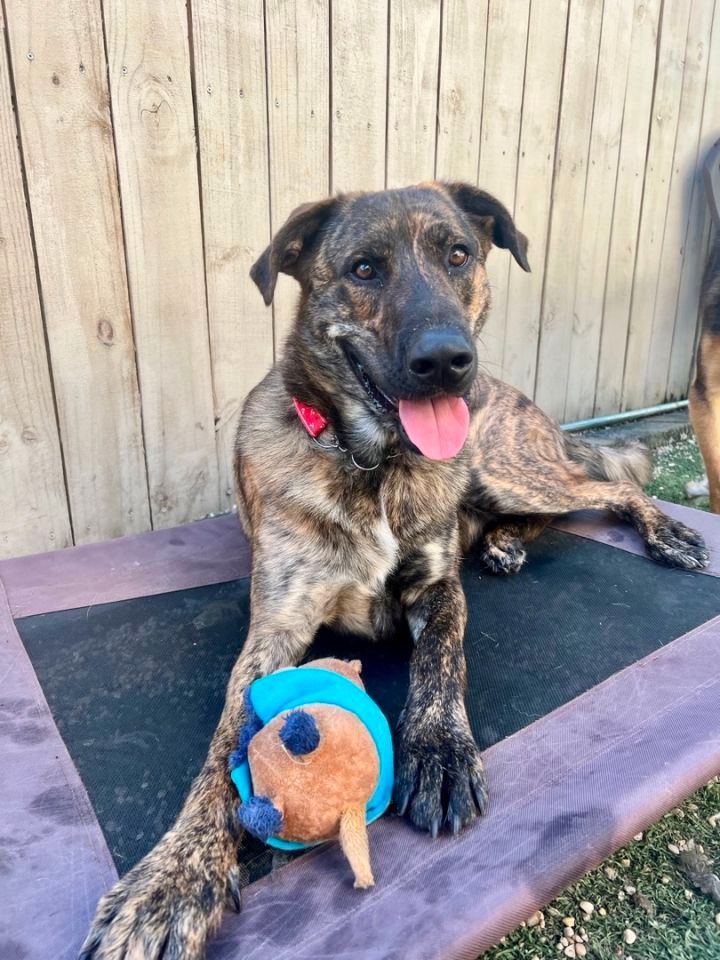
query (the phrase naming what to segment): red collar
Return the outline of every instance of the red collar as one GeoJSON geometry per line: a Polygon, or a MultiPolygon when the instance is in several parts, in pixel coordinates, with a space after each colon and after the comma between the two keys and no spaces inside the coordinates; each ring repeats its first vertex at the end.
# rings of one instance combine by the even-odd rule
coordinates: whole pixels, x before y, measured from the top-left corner
{"type": "Polygon", "coordinates": [[[293,403],[298,416],[305,429],[312,438],[316,438],[328,425],[328,420],[321,414],[309,405],[304,403],[293,397],[293,403]]]}

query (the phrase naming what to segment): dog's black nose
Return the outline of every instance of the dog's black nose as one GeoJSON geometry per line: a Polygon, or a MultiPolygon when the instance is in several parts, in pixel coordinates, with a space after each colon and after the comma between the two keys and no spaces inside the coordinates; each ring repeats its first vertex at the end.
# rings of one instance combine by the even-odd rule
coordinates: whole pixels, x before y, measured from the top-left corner
{"type": "Polygon", "coordinates": [[[455,393],[461,393],[469,387],[474,377],[476,369],[476,353],[472,341],[460,331],[444,328],[433,328],[420,331],[410,344],[407,353],[407,367],[412,379],[419,383],[440,387],[455,393]]]}

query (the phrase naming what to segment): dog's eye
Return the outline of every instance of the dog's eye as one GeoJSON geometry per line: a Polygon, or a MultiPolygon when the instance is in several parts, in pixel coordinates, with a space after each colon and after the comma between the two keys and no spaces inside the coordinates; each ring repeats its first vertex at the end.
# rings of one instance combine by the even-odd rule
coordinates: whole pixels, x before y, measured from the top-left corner
{"type": "Polygon", "coordinates": [[[366,260],[359,260],[352,266],[351,271],[354,276],[361,280],[368,280],[373,279],[376,275],[376,269],[366,260]]]}
{"type": "Polygon", "coordinates": [[[469,258],[469,251],[461,245],[456,245],[451,248],[448,259],[449,264],[454,267],[460,267],[465,265],[469,258]]]}

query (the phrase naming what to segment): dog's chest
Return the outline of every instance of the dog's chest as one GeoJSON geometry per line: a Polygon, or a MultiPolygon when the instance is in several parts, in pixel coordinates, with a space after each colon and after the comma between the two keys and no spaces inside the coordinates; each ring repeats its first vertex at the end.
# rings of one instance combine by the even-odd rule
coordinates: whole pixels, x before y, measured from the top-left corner
{"type": "Polygon", "coordinates": [[[449,489],[431,489],[427,484],[419,486],[411,482],[398,482],[396,478],[392,483],[386,483],[371,497],[358,504],[357,514],[350,523],[356,534],[354,546],[360,566],[365,566],[361,576],[374,593],[383,589],[388,577],[402,567],[408,558],[416,556],[418,552],[435,546],[438,526],[452,527],[456,523],[458,500],[449,489]]]}
{"type": "Polygon", "coordinates": [[[388,518],[384,503],[381,502],[378,514],[372,518],[368,518],[368,522],[358,528],[359,535],[357,544],[366,563],[367,569],[367,583],[373,593],[382,589],[387,579],[397,566],[400,554],[400,542],[393,531],[388,518]]]}
{"type": "Polygon", "coordinates": [[[325,565],[317,574],[336,587],[328,593],[327,620],[354,632],[377,633],[377,612],[387,600],[389,578],[403,571],[407,564],[414,580],[420,575],[431,580],[443,576],[452,549],[453,531],[457,525],[457,511],[461,492],[451,471],[419,471],[419,476],[408,470],[397,469],[387,472],[381,483],[359,482],[355,476],[347,487],[320,485],[323,497],[315,500],[315,510],[319,506],[339,535],[322,539],[325,565]]]}
{"type": "Polygon", "coordinates": [[[341,559],[337,589],[333,594],[325,614],[327,621],[340,628],[353,633],[373,636],[376,631],[374,612],[385,593],[387,580],[398,565],[400,545],[392,530],[385,511],[359,511],[359,515],[354,518],[352,538],[341,559]]]}

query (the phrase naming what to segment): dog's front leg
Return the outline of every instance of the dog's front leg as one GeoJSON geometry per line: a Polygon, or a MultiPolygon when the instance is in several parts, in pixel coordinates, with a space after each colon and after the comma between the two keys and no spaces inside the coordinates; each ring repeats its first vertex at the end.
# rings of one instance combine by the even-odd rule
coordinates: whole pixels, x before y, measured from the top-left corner
{"type": "Polygon", "coordinates": [[[463,642],[466,619],[466,603],[459,576],[455,573],[426,588],[418,595],[417,588],[406,596],[407,617],[415,644],[410,666],[410,681],[408,698],[399,723],[398,766],[395,789],[396,804],[401,813],[406,813],[414,824],[436,836],[443,822],[455,833],[486,809],[487,789],[480,753],[471,732],[464,702],[466,675],[463,642]]]}
{"type": "Polygon", "coordinates": [[[247,641],[229,679],[225,705],[205,762],[174,825],[153,850],[129,872],[100,900],[93,925],[81,951],[82,960],[198,960],[204,956],[206,941],[219,924],[227,900],[239,910],[241,881],[236,854],[241,837],[236,814],[238,798],[228,774],[228,756],[234,747],[243,718],[243,691],[256,677],[298,663],[311,642],[317,625],[311,597],[295,588],[285,596],[263,596],[262,584],[268,580],[255,564],[253,574],[252,618],[247,641]]]}

